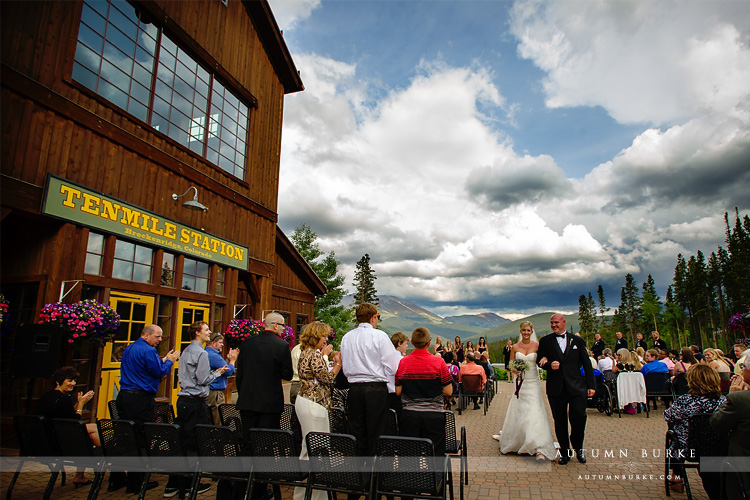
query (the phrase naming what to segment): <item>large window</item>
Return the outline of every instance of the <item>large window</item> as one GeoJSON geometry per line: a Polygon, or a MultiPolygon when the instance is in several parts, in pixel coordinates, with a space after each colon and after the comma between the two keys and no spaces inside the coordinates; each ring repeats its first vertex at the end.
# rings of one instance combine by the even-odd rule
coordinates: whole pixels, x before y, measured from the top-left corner
{"type": "Polygon", "coordinates": [[[208,293],[209,275],[210,267],[207,263],[187,258],[184,258],[184,260],[182,283],[182,289],[195,291],[201,293],[208,293]]]}
{"type": "Polygon", "coordinates": [[[146,283],[151,283],[151,276],[153,256],[153,250],[147,247],[135,244],[128,241],[117,239],[115,247],[114,264],[112,276],[116,278],[146,283]]]}
{"type": "Polygon", "coordinates": [[[174,42],[159,28],[137,13],[136,9],[124,0],[84,0],[73,72],[73,79],[149,124],[156,129],[240,179],[244,179],[248,116],[248,107],[174,42]]]}

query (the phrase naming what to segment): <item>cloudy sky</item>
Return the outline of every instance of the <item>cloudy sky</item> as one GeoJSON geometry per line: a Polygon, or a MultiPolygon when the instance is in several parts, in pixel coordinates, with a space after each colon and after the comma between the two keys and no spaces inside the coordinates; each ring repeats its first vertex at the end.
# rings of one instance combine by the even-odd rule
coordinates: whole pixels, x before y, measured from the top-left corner
{"type": "Polygon", "coordinates": [[[724,241],[723,212],[750,211],[750,14],[745,1],[529,1],[269,0],[307,90],[286,97],[279,206],[280,227],[289,234],[302,222],[312,227],[324,252],[335,251],[350,290],[355,262],[368,252],[377,275],[377,292],[404,297],[443,315],[490,311],[509,317],[549,310],[577,311],[579,295],[604,285],[609,305],[616,308],[626,272],[634,274],[640,284],[650,272],[662,294],[671,281],[677,254],[709,253],[724,241]]]}

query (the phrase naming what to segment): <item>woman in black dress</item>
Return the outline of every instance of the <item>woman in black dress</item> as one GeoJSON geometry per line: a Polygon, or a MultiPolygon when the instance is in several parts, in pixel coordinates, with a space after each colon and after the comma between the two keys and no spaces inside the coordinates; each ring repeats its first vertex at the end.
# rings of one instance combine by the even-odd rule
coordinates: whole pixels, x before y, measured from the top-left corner
{"type": "MultiPolygon", "coordinates": [[[[37,414],[43,416],[48,420],[55,418],[74,419],[82,419],[83,407],[94,397],[94,391],[89,391],[84,394],[78,393],[75,403],[72,395],[79,375],[75,368],[66,366],[55,371],[52,376],[56,385],[54,389],[41,396],[37,403],[37,414]]],[[[86,427],[93,444],[97,447],[101,445],[96,424],[87,422],[86,427]]],[[[93,481],[85,479],[83,469],[79,469],[73,479],[73,483],[76,488],[90,484],[93,481]]]]}
{"type": "Polygon", "coordinates": [[[454,353],[455,351],[457,361],[459,365],[464,363],[464,347],[459,336],[456,335],[454,343],[454,353]]]}
{"type": "Polygon", "coordinates": [[[507,343],[503,350],[504,359],[504,363],[507,375],[507,380],[509,384],[512,379],[508,365],[509,365],[510,359],[513,343],[511,339],[508,339],[507,343]]]}

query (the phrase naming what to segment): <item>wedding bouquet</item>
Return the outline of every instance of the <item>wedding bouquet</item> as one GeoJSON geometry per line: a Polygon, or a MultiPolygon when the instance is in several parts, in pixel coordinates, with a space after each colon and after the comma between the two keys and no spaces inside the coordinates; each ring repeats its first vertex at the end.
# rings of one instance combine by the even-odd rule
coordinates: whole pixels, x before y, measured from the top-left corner
{"type": "Polygon", "coordinates": [[[516,379],[516,388],[515,395],[518,400],[521,387],[523,383],[525,371],[529,369],[531,365],[528,361],[519,359],[514,360],[510,361],[509,366],[512,370],[519,372],[516,379]]]}

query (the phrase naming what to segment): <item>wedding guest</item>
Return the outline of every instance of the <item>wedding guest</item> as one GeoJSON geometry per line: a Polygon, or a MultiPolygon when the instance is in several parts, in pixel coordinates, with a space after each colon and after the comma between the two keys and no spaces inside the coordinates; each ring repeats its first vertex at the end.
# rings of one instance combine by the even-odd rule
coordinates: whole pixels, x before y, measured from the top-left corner
{"type": "Polygon", "coordinates": [[[455,356],[453,349],[453,344],[449,339],[446,343],[445,348],[440,352],[443,358],[446,363],[452,363],[455,356]]]}
{"type": "Polygon", "coordinates": [[[480,355],[484,353],[488,353],[488,349],[486,344],[485,337],[481,336],[479,339],[477,347],[477,351],[480,355]]]}
{"type": "MultiPolygon", "coordinates": [[[[395,386],[395,373],[393,377],[389,377],[388,384],[389,397],[388,401],[390,409],[396,411],[398,419],[400,422],[402,409],[401,397],[396,393],[395,386]]],[[[394,347],[400,354],[402,358],[406,355],[406,351],[408,347],[408,339],[405,334],[399,331],[395,333],[391,336],[391,341],[394,347]]]]}
{"type": "Polygon", "coordinates": [[[733,348],[734,352],[737,357],[737,362],[735,365],[734,374],[742,376],[742,368],[740,365],[744,363],[750,363],[750,358],[747,357],[746,352],[746,347],[741,344],[736,344],[733,348]]]}
{"type": "Polygon", "coordinates": [[[657,351],[664,350],[668,350],[668,346],[664,340],[660,338],[660,335],[658,331],[652,331],[653,343],[653,348],[657,350],[657,351]]]}
{"type": "Polygon", "coordinates": [[[617,352],[621,349],[624,348],[628,348],[627,341],[623,336],[622,332],[618,331],[617,333],[616,331],[616,340],[615,347],[614,351],[617,352]]]}
{"type": "Polygon", "coordinates": [[[718,350],[712,348],[708,348],[704,350],[704,354],[706,362],[720,374],[725,373],[731,373],[733,368],[729,362],[724,358],[718,350]]]}
{"type": "Polygon", "coordinates": [[[358,457],[374,457],[377,439],[385,431],[388,408],[388,392],[387,381],[396,373],[402,354],[395,350],[386,332],[377,329],[380,318],[376,305],[364,303],[357,306],[355,312],[358,326],[344,335],[341,342],[341,352],[343,371],[349,382],[347,431],[356,438],[358,457]]]}
{"type": "Polygon", "coordinates": [[[209,394],[206,401],[211,411],[215,425],[220,425],[221,423],[218,406],[226,402],[224,393],[228,384],[228,377],[234,374],[235,370],[235,363],[240,350],[236,348],[229,350],[226,360],[222,357],[222,353],[224,346],[224,337],[220,334],[214,333],[208,345],[204,348],[208,354],[209,363],[211,370],[216,370],[221,367],[226,365],[229,369],[209,385],[209,394]]]}
{"type": "MultiPolygon", "coordinates": [[[[333,357],[334,366],[330,371],[328,365],[324,359],[321,352],[325,345],[331,330],[330,326],[320,321],[316,321],[306,326],[300,337],[300,353],[298,370],[300,381],[300,390],[295,401],[295,410],[299,420],[302,431],[302,447],[300,459],[307,460],[308,456],[305,440],[305,436],[311,431],[330,432],[328,413],[331,405],[331,385],[341,369],[341,356],[338,352],[333,357]]],[[[294,491],[294,500],[303,500],[305,496],[305,488],[297,487],[294,491]]],[[[314,490],[312,499],[317,500],[322,500],[327,497],[322,491],[314,490]]]]}
{"type": "MultiPolygon", "coordinates": [[[[741,365],[742,376],[734,375],[725,403],[718,408],[713,415],[710,422],[711,427],[720,432],[731,432],[728,453],[729,457],[750,457],[750,364],[743,360],[750,360],[750,350],[742,351],[737,364],[741,365]]],[[[721,499],[728,500],[741,497],[737,480],[727,474],[722,474],[721,481],[721,499]]],[[[750,471],[745,467],[738,466],[734,469],[745,469],[740,473],[745,488],[750,487],[750,471]]]]}
{"type": "MultiPolygon", "coordinates": [[[[477,374],[481,375],[481,383],[478,389],[479,391],[483,391],[487,378],[486,374],[483,368],[475,363],[475,356],[474,351],[466,354],[466,363],[460,368],[459,375],[459,382],[462,382],[463,376],[477,374]]],[[[473,409],[475,410],[480,408],[478,401],[479,397],[475,396],[471,396],[474,403],[473,409]]]]}
{"type": "Polygon", "coordinates": [[[441,354],[444,349],[444,347],[442,344],[442,340],[440,336],[437,336],[436,339],[435,343],[434,352],[436,354],[441,354]]]}
{"type": "Polygon", "coordinates": [[[659,350],[658,357],[659,361],[663,363],[668,367],[670,375],[671,377],[674,373],[675,365],[673,361],[669,357],[669,352],[665,349],[659,350]]]}
{"type": "Polygon", "coordinates": [[[606,346],[604,341],[599,333],[595,333],[595,341],[592,347],[591,346],[591,351],[595,360],[598,360],[601,356],[606,346]]]}
{"type": "Polygon", "coordinates": [[[614,380],[615,378],[613,368],[614,370],[615,361],[611,349],[605,348],[602,352],[602,357],[597,363],[597,368],[602,374],[603,380],[608,381],[614,380]]]}
{"type": "MultiPolygon", "coordinates": [[[[692,415],[700,413],[712,413],[725,401],[725,397],[721,395],[720,380],[717,373],[707,365],[697,364],[689,367],[686,374],[689,387],[689,393],[678,397],[671,406],[664,410],[664,419],[677,434],[677,442],[673,444],[671,450],[672,456],[676,458],[672,475],[681,479],[670,480],[670,488],[677,492],[682,492],[684,487],[683,477],[686,471],[680,464],[679,457],[687,454],[688,419],[692,415]]],[[[719,496],[719,483],[717,473],[703,472],[699,469],[704,488],[711,500],[717,500],[719,496]]]]}
{"type": "Polygon", "coordinates": [[[691,345],[690,347],[693,352],[696,359],[700,362],[704,361],[704,357],[703,355],[700,347],[696,345],[691,345]]]}
{"type": "Polygon", "coordinates": [[[635,351],[640,362],[643,363],[645,362],[645,354],[646,350],[643,348],[639,346],[640,347],[637,347],[635,351]]]}
{"type": "Polygon", "coordinates": [[[680,352],[680,361],[677,363],[675,363],[675,374],[686,372],[688,368],[694,364],[697,364],[698,362],[690,348],[683,348],[680,352]]]}
{"type": "Polygon", "coordinates": [[[473,343],[471,341],[467,341],[465,349],[466,354],[468,351],[474,352],[475,350],[473,343]]]}
{"type": "MultiPolygon", "coordinates": [[[[37,402],[36,414],[44,417],[48,420],[55,418],[82,420],[83,407],[94,397],[94,391],[89,391],[84,394],[77,392],[75,403],[72,396],[79,374],[76,369],[70,366],[64,366],[53,373],[52,378],[55,383],[55,388],[41,396],[37,402]]],[[[86,480],[83,468],[78,468],[72,482],[75,488],[91,484],[93,480],[86,480]]],[[[92,442],[96,447],[101,445],[96,423],[87,423],[86,428],[92,442]]]]}
{"type": "Polygon", "coordinates": [[[445,453],[445,418],[442,411],[444,397],[452,396],[452,378],[444,362],[429,354],[430,334],[429,330],[423,327],[417,327],[412,334],[411,341],[415,349],[411,354],[401,359],[395,379],[397,393],[401,398],[403,406],[402,419],[400,419],[400,433],[405,436],[430,438],[433,442],[435,455],[442,457],[445,453]]]}
{"type": "MultiPolygon", "coordinates": [[[[300,388],[300,383],[298,370],[299,360],[301,353],[301,347],[298,341],[297,344],[292,348],[291,352],[291,356],[293,372],[293,376],[291,381],[290,390],[290,403],[295,404],[300,388]]],[[[300,334],[301,337],[301,331],[300,334]]]]}
{"type": "Polygon", "coordinates": [[[459,365],[463,364],[465,360],[465,352],[464,347],[459,336],[456,336],[454,340],[454,350],[456,354],[456,358],[459,365]]]}
{"type": "Polygon", "coordinates": [[[650,373],[669,373],[668,367],[663,363],[659,362],[658,352],[654,349],[649,349],[645,354],[644,359],[646,362],[640,370],[644,377],[650,373]]]}
{"type": "Polygon", "coordinates": [[[648,347],[646,342],[643,338],[643,336],[640,332],[636,334],[636,339],[635,348],[641,348],[645,351],[648,347]]]}

